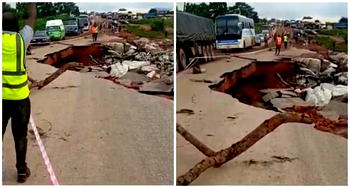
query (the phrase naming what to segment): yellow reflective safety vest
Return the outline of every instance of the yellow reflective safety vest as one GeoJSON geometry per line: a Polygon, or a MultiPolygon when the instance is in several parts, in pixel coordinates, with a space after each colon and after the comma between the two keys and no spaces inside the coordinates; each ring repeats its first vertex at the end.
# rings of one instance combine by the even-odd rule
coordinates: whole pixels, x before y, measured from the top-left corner
{"type": "Polygon", "coordinates": [[[25,65],[25,46],[24,41],[22,37],[19,33],[9,33],[3,32],[2,37],[2,99],[11,100],[21,100],[27,98],[29,95],[28,78],[25,65]]]}

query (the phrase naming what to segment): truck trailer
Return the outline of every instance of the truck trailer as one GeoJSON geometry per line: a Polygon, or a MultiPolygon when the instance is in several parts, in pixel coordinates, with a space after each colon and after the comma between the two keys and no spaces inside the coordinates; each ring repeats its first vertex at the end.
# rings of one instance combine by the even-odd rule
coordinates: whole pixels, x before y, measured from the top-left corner
{"type": "Polygon", "coordinates": [[[214,57],[215,39],[216,41],[215,29],[213,20],[184,12],[177,12],[176,17],[176,45],[177,71],[183,70],[194,58],[199,57],[203,57],[200,62],[204,62],[213,61],[214,57]]]}

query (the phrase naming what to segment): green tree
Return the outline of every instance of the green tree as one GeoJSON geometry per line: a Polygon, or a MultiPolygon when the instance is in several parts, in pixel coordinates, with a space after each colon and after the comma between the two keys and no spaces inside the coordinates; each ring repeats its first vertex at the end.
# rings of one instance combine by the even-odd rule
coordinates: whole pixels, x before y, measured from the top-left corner
{"type": "Polygon", "coordinates": [[[258,14],[251,6],[246,3],[242,2],[238,2],[233,6],[228,8],[228,12],[232,14],[240,14],[245,16],[254,20],[254,22],[259,22],[259,19],[258,14]]]}
{"type": "Polygon", "coordinates": [[[184,11],[186,12],[200,16],[209,18],[210,16],[209,8],[208,4],[204,3],[197,4],[195,3],[186,3],[184,7],[184,11]]]}
{"type": "Polygon", "coordinates": [[[208,9],[209,7],[210,16],[211,18],[215,18],[220,15],[223,15],[227,13],[227,3],[225,2],[211,2],[210,4],[209,2],[209,6],[208,9]]]}
{"type": "Polygon", "coordinates": [[[39,18],[48,16],[52,16],[56,15],[56,11],[53,5],[54,4],[50,2],[47,2],[43,3],[36,3],[37,11],[37,15],[39,18]]]}
{"type": "Polygon", "coordinates": [[[2,5],[3,5],[3,12],[11,12],[15,13],[16,11],[13,7],[12,9],[10,5],[5,3],[4,1],[2,5]]]}
{"type": "Polygon", "coordinates": [[[16,13],[19,19],[24,19],[28,17],[28,14],[26,4],[24,3],[17,2],[16,5],[16,13]]]}
{"type": "MultiPolygon", "coordinates": [[[[49,2],[38,2],[36,3],[37,13],[37,17],[40,18],[48,17],[53,16],[58,16],[62,14],[72,15],[71,14],[78,16],[79,14],[79,8],[75,3],[69,2],[68,3],[62,2],[55,3],[49,2]]],[[[16,3],[16,11],[17,15],[20,19],[24,19],[28,16],[25,3],[18,3],[20,2],[16,3]]]]}
{"type": "Polygon", "coordinates": [[[75,3],[71,2],[66,3],[62,2],[57,2],[59,3],[54,3],[54,6],[57,11],[61,14],[66,14],[71,15],[69,14],[79,15],[79,9],[76,5],[75,3]]]}

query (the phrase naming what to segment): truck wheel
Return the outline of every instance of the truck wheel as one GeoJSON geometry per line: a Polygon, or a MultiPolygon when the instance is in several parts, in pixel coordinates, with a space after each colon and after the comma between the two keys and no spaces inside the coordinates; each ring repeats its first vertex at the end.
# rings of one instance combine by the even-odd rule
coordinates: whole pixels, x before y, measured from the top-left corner
{"type": "Polygon", "coordinates": [[[210,45],[206,45],[207,53],[208,56],[207,57],[208,62],[211,61],[211,52],[210,45]]]}
{"type": "Polygon", "coordinates": [[[182,48],[180,48],[178,54],[179,52],[178,56],[179,62],[178,61],[179,65],[179,71],[181,68],[181,70],[185,69],[186,65],[187,67],[188,61],[189,60],[185,52],[182,48]]]}
{"type": "Polygon", "coordinates": [[[205,44],[203,47],[202,45],[203,53],[204,61],[207,62],[209,61],[208,54],[207,46],[205,44]]]}
{"type": "Polygon", "coordinates": [[[205,48],[206,48],[207,58],[206,57],[207,61],[207,62],[211,61],[210,57],[211,58],[210,48],[209,45],[206,45],[205,48]]]}
{"type": "Polygon", "coordinates": [[[211,61],[212,59],[212,55],[211,46],[209,45],[205,46],[207,47],[208,55],[208,61],[211,61]]]}
{"type": "Polygon", "coordinates": [[[214,60],[214,55],[215,57],[214,53],[214,49],[213,45],[210,45],[210,60],[214,61],[212,60],[214,60]]]}

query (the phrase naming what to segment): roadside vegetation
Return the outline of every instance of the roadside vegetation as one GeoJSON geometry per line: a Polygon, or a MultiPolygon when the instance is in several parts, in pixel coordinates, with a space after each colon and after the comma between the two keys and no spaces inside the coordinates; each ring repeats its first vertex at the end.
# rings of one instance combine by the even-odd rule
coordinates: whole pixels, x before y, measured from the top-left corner
{"type": "Polygon", "coordinates": [[[329,49],[333,49],[331,50],[342,52],[346,52],[346,54],[348,49],[347,44],[348,41],[347,36],[347,29],[335,29],[333,30],[320,30],[316,33],[318,33],[315,38],[316,42],[323,46],[327,47],[329,49]]]}
{"type": "MultiPolygon", "coordinates": [[[[74,4],[76,3],[63,3],[59,2],[57,3],[53,3],[49,2],[41,3],[37,2],[39,3],[36,3],[37,13],[37,17],[36,22],[34,28],[34,30],[45,30],[46,22],[47,20],[58,19],[66,20],[70,18],[69,14],[77,15],[81,14],[79,12],[79,8],[74,4]]],[[[18,18],[20,26],[20,28],[24,26],[26,18],[28,17],[28,15],[25,3],[21,3],[17,2],[16,5],[16,9],[12,8],[9,4],[5,4],[4,8],[4,11],[8,11],[14,13],[17,18],[18,18]]]]}
{"type": "MultiPolygon", "coordinates": [[[[57,16],[51,16],[39,18],[37,18],[35,24],[34,28],[35,32],[37,30],[45,30],[45,28],[47,20],[60,19],[64,20],[68,20],[70,17],[67,15],[61,15],[57,16]]],[[[20,28],[22,28],[24,26],[25,22],[24,18],[19,20],[20,28]]]]}
{"type": "Polygon", "coordinates": [[[173,18],[169,18],[165,19],[161,18],[150,18],[152,19],[132,20],[131,19],[130,24],[129,24],[125,27],[131,32],[137,36],[144,37],[152,39],[171,38],[173,38],[173,18]]]}

